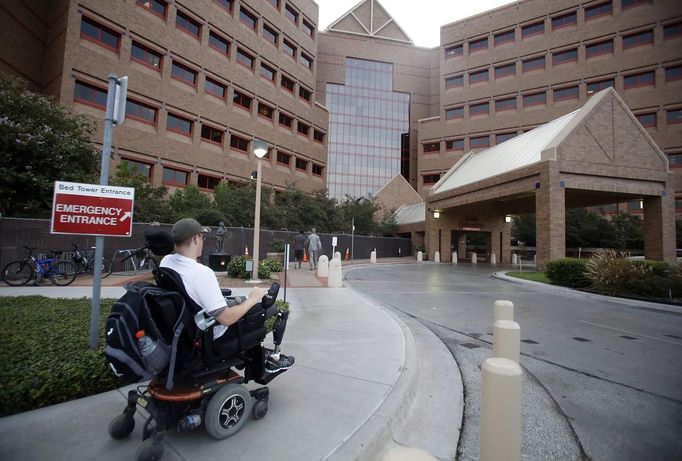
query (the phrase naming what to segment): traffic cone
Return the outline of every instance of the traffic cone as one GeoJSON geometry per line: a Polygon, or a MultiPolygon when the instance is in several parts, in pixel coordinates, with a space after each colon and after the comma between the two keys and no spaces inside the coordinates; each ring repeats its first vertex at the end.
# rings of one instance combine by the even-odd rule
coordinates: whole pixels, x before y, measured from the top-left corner
{"type": "Polygon", "coordinates": [[[249,256],[248,246],[245,246],[245,256],[249,256]]]}
{"type": "Polygon", "coordinates": [[[347,249],[344,256],[344,260],[347,261],[349,260],[349,248],[347,248],[347,249]]]}
{"type": "Polygon", "coordinates": [[[308,262],[307,252],[304,251],[303,259],[302,262],[308,262]]]}

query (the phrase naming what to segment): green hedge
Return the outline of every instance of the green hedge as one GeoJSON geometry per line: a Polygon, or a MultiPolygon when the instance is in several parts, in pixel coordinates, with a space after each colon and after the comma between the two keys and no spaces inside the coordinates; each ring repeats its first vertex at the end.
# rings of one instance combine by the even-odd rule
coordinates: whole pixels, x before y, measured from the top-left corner
{"type": "MultiPolygon", "coordinates": [[[[227,267],[227,272],[230,277],[244,279],[249,279],[251,276],[251,272],[246,272],[246,261],[252,259],[245,256],[240,256],[231,260],[227,267]]],[[[277,261],[269,259],[264,259],[259,262],[258,275],[260,279],[270,279],[270,272],[280,272],[282,269],[282,265],[277,261]]]]}
{"type": "Polygon", "coordinates": [[[547,262],[545,273],[553,284],[577,288],[590,286],[590,282],[585,275],[587,260],[574,258],[561,258],[547,262]]]}

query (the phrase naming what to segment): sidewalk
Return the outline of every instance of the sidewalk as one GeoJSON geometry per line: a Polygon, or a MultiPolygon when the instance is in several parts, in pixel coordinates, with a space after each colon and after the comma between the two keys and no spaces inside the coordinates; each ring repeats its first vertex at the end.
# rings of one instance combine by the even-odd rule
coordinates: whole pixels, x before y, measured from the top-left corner
{"type": "MultiPolygon", "coordinates": [[[[439,459],[454,459],[462,413],[461,377],[452,356],[444,345],[428,330],[408,328],[404,321],[348,287],[336,289],[321,288],[313,270],[289,271],[287,295],[291,312],[283,345],[284,352],[296,356],[296,366],[270,383],[270,410],[264,420],[247,422],[239,433],[223,441],[212,440],[201,427],[188,433],[167,432],[163,460],[202,460],[231,458],[249,460],[279,459],[284,461],[317,460],[379,459],[386,450],[400,444],[425,449],[439,459]]],[[[107,460],[132,459],[141,439],[143,417],[138,410],[136,428],[127,440],[112,440],[107,433],[108,422],[124,409],[127,387],[90,397],[0,419],[0,459],[107,460]]],[[[0,296],[36,294],[54,297],[91,297],[92,287],[57,287],[0,288],[0,296]]],[[[115,297],[124,291],[121,286],[105,286],[102,291],[103,296],[115,297]]],[[[246,294],[249,288],[236,288],[234,294],[246,294]]]]}

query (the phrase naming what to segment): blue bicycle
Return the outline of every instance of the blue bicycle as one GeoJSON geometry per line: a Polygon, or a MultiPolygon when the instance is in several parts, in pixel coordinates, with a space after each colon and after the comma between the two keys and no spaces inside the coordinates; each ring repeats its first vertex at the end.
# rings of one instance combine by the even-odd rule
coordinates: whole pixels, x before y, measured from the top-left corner
{"type": "Polygon", "coordinates": [[[69,285],[75,280],[77,273],[76,267],[71,262],[65,261],[59,261],[62,252],[58,251],[52,251],[53,257],[45,259],[36,259],[33,255],[35,248],[24,246],[28,254],[24,260],[10,262],[2,270],[3,281],[8,285],[13,286],[24,286],[34,279],[34,285],[38,285],[43,279],[49,279],[54,285],[63,286],[69,285]]]}

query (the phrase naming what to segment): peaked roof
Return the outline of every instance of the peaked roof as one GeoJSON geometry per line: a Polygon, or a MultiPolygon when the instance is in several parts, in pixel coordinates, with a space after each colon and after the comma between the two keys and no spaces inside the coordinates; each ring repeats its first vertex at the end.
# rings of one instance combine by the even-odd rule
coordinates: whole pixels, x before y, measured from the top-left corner
{"type": "Polygon", "coordinates": [[[397,210],[395,214],[396,222],[399,225],[418,223],[425,222],[425,214],[426,206],[424,202],[416,204],[407,206],[403,206],[397,210]]]}
{"type": "Polygon", "coordinates": [[[395,41],[404,43],[413,44],[412,40],[388,13],[378,0],[363,0],[328,26],[326,30],[330,31],[395,41]]]}

